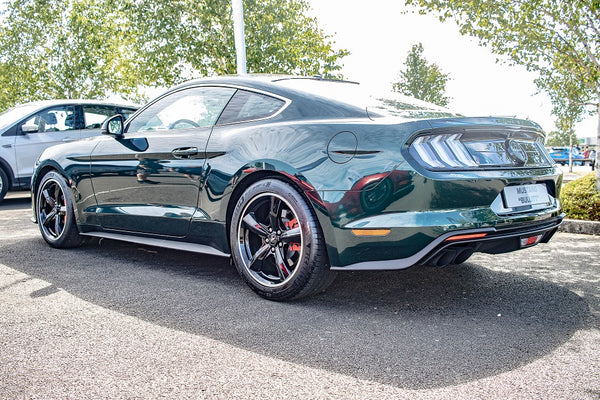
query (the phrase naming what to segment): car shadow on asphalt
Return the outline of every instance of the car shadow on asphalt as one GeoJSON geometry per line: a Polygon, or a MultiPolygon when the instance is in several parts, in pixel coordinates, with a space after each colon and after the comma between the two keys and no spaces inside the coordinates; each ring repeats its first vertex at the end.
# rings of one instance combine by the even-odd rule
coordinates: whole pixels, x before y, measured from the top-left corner
{"type": "Polygon", "coordinates": [[[591,315],[588,302],[567,288],[554,283],[517,274],[497,271],[472,263],[440,269],[417,267],[395,272],[342,272],[326,292],[301,301],[278,303],[258,298],[243,282],[227,259],[94,238],[78,249],[60,250],[49,248],[40,238],[21,241],[3,249],[0,263],[53,284],[53,289],[35,296],[52,295],[59,288],[94,304],[163,326],[216,339],[247,350],[293,362],[404,388],[421,389],[444,387],[495,375],[529,363],[551,352],[564,343],[579,329],[589,324],[598,325],[591,315]]]}
{"type": "Polygon", "coordinates": [[[7,197],[0,202],[0,206],[2,210],[19,210],[25,208],[31,208],[31,198],[29,192],[21,191],[19,192],[9,193],[7,197]]]}

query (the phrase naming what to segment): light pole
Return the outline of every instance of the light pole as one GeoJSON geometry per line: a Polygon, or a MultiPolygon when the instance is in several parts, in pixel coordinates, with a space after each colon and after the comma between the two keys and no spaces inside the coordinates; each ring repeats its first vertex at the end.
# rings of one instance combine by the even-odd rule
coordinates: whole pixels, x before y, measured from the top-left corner
{"type": "Polygon", "coordinates": [[[246,52],[244,32],[244,21],[242,0],[232,0],[232,15],[234,26],[234,40],[236,52],[237,73],[244,76],[247,72],[246,63],[246,52]]]}

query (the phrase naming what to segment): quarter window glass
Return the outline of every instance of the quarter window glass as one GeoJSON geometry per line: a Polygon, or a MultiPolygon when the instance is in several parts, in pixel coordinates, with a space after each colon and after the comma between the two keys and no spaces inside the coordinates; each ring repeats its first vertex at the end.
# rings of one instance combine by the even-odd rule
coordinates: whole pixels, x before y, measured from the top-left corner
{"type": "Polygon", "coordinates": [[[100,128],[102,124],[106,119],[115,114],[115,107],[108,106],[94,105],[83,105],[83,109],[86,129],[96,129],[100,128]]]}
{"type": "Polygon", "coordinates": [[[135,117],[131,123],[128,132],[161,131],[179,129],[186,129],[213,126],[225,106],[236,89],[216,87],[199,87],[180,90],[159,100],[135,117]]]}
{"type": "Polygon", "coordinates": [[[37,127],[37,132],[42,132],[65,131],[75,129],[75,110],[74,106],[61,106],[45,110],[28,119],[28,120],[21,124],[22,131],[27,132],[35,131],[35,127],[37,127]]]}
{"type": "Polygon", "coordinates": [[[286,103],[279,99],[266,95],[251,92],[243,90],[238,90],[219,119],[218,124],[223,124],[253,120],[269,117],[277,112],[286,103]]]}

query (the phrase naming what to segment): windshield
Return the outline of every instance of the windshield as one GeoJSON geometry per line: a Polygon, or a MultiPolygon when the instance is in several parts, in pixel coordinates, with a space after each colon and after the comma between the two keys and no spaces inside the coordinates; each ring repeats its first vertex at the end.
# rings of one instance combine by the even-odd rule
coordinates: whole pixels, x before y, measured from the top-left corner
{"type": "Polygon", "coordinates": [[[11,108],[0,114],[0,129],[18,121],[19,120],[36,111],[40,107],[37,105],[26,104],[11,108]]]}
{"type": "Polygon", "coordinates": [[[457,114],[445,108],[391,91],[376,93],[370,92],[361,84],[352,82],[320,79],[314,78],[287,78],[274,81],[284,86],[301,91],[307,92],[361,108],[366,109],[370,118],[386,117],[421,118],[438,118],[457,117],[457,114]]]}

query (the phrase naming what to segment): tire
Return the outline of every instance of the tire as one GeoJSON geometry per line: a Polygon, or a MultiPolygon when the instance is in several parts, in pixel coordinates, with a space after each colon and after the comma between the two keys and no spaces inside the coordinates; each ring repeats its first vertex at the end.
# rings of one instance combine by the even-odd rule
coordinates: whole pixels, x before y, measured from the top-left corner
{"type": "Polygon", "coordinates": [[[8,190],[10,184],[6,173],[1,167],[0,170],[0,203],[2,202],[8,190]]]}
{"type": "Polygon", "coordinates": [[[238,200],[232,215],[230,230],[230,241],[234,265],[247,284],[258,294],[267,299],[279,301],[297,299],[325,290],[324,283],[331,283],[329,266],[322,234],[313,211],[298,191],[290,185],[282,181],[274,179],[266,179],[249,186],[238,200]]]}
{"type": "Polygon", "coordinates": [[[75,220],[73,204],[70,190],[65,179],[58,173],[54,171],[49,171],[42,179],[37,190],[36,201],[36,216],[41,233],[44,239],[50,246],[58,248],[69,248],[79,246],[83,240],[80,234],[75,220]]]}

